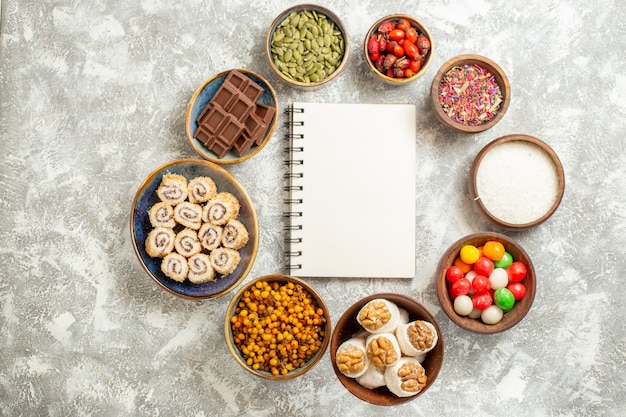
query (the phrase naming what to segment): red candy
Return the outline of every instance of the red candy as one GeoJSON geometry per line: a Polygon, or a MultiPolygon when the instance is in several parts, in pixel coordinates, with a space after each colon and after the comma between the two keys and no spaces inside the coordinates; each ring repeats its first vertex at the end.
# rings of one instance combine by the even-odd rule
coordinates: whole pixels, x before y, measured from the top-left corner
{"type": "Polygon", "coordinates": [[[465,278],[461,278],[452,284],[450,288],[450,294],[453,300],[460,295],[465,295],[469,294],[471,287],[469,280],[465,278]]]}
{"type": "Polygon", "coordinates": [[[481,294],[476,293],[472,296],[472,300],[474,307],[481,310],[485,310],[486,309],[493,304],[493,299],[492,295],[488,292],[484,292],[486,293],[479,293],[481,294]]]}
{"type": "Polygon", "coordinates": [[[491,282],[486,276],[478,274],[480,275],[476,275],[472,281],[471,285],[474,292],[478,294],[488,292],[491,290],[491,282]]]}
{"type": "Polygon", "coordinates": [[[492,260],[482,255],[476,262],[473,269],[477,274],[486,276],[487,277],[492,273],[494,269],[494,265],[492,260]]]}
{"type": "Polygon", "coordinates": [[[526,293],[526,289],[524,285],[518,282],[514,282],[509,284],[506,288],[510,290],[513,295],[515,299],[515,301],[519,301],[520,300],[524,297],[526,293]]]}
{"type": "Polygon", "coordinates": [[[449,267],[446,271],[446,278],[448,282],[453,283],[464,277],[464,274],[462,270],[458,266],[454,266],[454,265],[449,267]]]}
{"type": "Polygon", "coordinates": [[[527,268],[522,262],[516,261],[511,264],[507,269],[507,273],[509,278],[509,281],[514,282],[518,282],[523,280],[526,276],[527,272],[527,268]]]}

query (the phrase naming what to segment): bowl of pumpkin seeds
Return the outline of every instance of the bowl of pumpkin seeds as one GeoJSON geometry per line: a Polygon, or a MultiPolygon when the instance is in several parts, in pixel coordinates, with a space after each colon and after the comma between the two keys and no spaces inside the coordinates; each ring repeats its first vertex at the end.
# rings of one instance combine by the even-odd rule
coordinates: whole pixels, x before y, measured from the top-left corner
{"type": "Polygon", "coordinates": [[[328,9],[320,6],[309,4],[302,4],[287,9],[275,18],[267,31],[266,40],[266,54],[271,68],[283,81],[292,86],[304,89],[320,86],[330,81],[339,75],[345,66],[349,53],[349,38],[346,28],[340,18],[328,9]]]}

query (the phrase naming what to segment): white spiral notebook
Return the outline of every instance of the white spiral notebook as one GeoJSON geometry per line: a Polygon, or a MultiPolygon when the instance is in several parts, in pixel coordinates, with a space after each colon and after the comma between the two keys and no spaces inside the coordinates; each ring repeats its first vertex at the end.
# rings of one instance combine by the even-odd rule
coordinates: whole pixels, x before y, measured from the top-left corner
{"type": "Polygon", "coordinates": [[[291,275],[303,277],[388,278],[411,278],[415,276],[416,198],[416,114],[414,104],[354,104],[308,103],[296,102],[285,111],[289,113],[287,175],[287,216],[289,271],[291,275]]]}

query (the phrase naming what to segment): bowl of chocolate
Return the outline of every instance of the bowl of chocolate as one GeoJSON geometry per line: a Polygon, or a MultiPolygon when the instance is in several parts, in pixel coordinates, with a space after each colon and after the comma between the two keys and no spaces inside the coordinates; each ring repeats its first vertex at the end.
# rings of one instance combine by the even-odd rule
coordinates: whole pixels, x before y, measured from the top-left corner
{"type": "Polygon", "coordinates": [[[371,26],[365,37],[364,48],[364,57],[369,68],[376,77],[391,85],[403,85],[411,82],[419,78],[426,72],[432,61],[434,47],[432,37],[430,33],[423,23],[410,16],[402,14],[393,14],[379,19],[371,26]]]}
{"type": "Polygon", "coordinates": [[[487,220],[500,228],[507,230],[522,230],[534,227],[546,221],[556,211],[564,195],[565,183],[564,171],[558,155],[548,144],[539,138],[522,134],[512,134],[495,139],[484,147],[476,156],[471,166],[468,183],[470,196],[478,212],[487,220]]]}
{"type": "Polygon", "coordinates": [[[296,277],[280,274],[272,274],[256,278],[242,286],[233,297],[226,311],[224,326],[226,341],[232,355],[239,365],[252,374],[260,378],[277,381],[294,379],[307,373],[321,360],[329,344],[331,325],[329,309],[321,296],[310,284],[296,277]]]}
{"type": "Polygon", "coordinates": [[[361,299],[347,308],[335,325],[330,343],[330,356],[336,376],[344,387],[357,398],[372,404],[384,406],[393,406],[411,401],[424,394],[434,383],[441,369],[444,356],[444,340],[439,326],[435,318],[425,306],[413,298],[402,294],[394,293],[376,293],[361,299]]]}
{"type": "Polygon", "coordinates": [[[247,276],[253,265],[258,249],[259,224],[254,207],[246,191],[235,177],[221,166],[201,159],[183,159],[172,161],[157,168],[145,178],[138,188],[131,206],[130,221],[131,239],[136,256],[143,269],[158,286],[169,293],[185,299],[197,300],[218,298],[230,292],[247,276]]]}
{"type": "Polygon", "coordinates": [[[451,321],[460,327],[470,332],[487,335],[502,332],[516,326],[529,312],[534,300],[536,289],[536,273],[530,257],[521,245],[513,239],[505,235],[492,232],[482,232],[465,236],[452,243],[443,254],[436,269],[435,278],[436,295],[442,308],[451,321]]]}
{"type": "Polygon", "coordinates": [[[453,58],[444,63],[436,74],[431,85],[430,102],[436,117],[443,125],[455,131],[465,133],[476,133],[484,131],[493,127],[504,117],[510,103],[511,93],[509,80],[501,67],[489,58],[473,54],[464,54],[453,58]]]}
{"type": "Polygon", "coordinates": [[[301,4],[286,9],[276,17],[269,27],[266,35],[265,50],[270,67],[281,80],[294,87],[302,89],[316,88],[326,84],[337,77],[345,67],[349,54],[349,38],[347,30],[343,22],[335,13],[326,8],[311,4],[301,4]]]}
{"type": "Polygon", "coordinates": [[[276,94],[271,84],[259,74],[245,69],[234,69],[219,73],[205,81],[194,93],[187,107],[185,124],[187,137],[191,145],[198,155],[207,160],[219,164],[234,164],[247,160],[261,151],[271,138],[276,125],[278,104],[276,94]]]}

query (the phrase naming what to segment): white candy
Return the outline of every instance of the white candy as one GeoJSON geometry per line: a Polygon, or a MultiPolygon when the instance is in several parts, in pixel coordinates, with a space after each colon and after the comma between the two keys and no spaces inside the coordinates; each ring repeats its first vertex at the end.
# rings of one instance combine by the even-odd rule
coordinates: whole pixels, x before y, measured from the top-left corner
{"type": "Polygon", "coordinates": [[[409,397],[417,394],[422,390],[414,391],[406,391],[402,388],[403,378],[398,375],[398,372],[402,366],[407,365],[413,366],[421,369],[421,373],[425,373],[424,369],[416,358],[410,357],[403,357],[393,365],[386,368],[385,373],[385,383],[388,389],[394,394],[399,397],[409,397]]]}
{"type": "Polygon", "coordinates": [[[470,295],[474,294],[474,290],[471,286],[472,283],[474,278],[478,275],[477,274],[474,270],[472,270],[465,274],[465,278],[470,282],[470,290],[469,295],[470,295]]]}
{"type": "Polygon", "coordinates": [[[348,377],[353,378],[359,377],[364,374],[367,370],[369,366],[369,359],[367,356],[365,345],[365,339],[361,338],[354,338],[354,337],[344,342],[337,348],[336,358],[344,351],[350,349],[357,349],[362,352],[363,362],[363,367],[360,371],[354,372],[345,372],[340,369],[341,372],[348,377]]]}
{"type": "Polygon", "coordinates": [[[409,336],[409,331],[412,326],[415,326],[416,321],[398,326],[396,333],[396,337],[401,350],[404,355],[411,356],[415,356],[426,353],[433,349],[436,345],[438,340],[438,335],[436,330],[432,323],[426,321],[422,321],[431,332],[433,337],[433,341],[431,346],[423,349],[421,349],[413,344],[409,336]]]}
{"type": "Polygon", "coordinates": [[[385,299],[375,299],[370,301],[364,306],[362,307],[357,316],[357,320],[360,325],[371,333],[381,334],[380,333],[394,332],[400,321],[400,312],[398,306],[394,303],[385,299]],[[379,314],[384,311],[388,311],[390,314],[389,321],[383,322],[379,314]],[[375,325],[369,325],[369,321],[374,321],[375,325]],[[364,314],[365,320],[361,319],[364,314]]]}
{"type": "Polygon", "coordinates": [[[370,389],[374,389],[385,385],[384,371],[375,366],[369,366],[364,374],[356,379],[358,383],[366,388],[370,389]]]}
{"type": "Polygon", "coordinates": [[[483,311],[477,308],[473,308],[472,312],[466,317],[468,317],[474,319],[480,318],[483,311]]]}
{"type": "Polygon", "coordinates": [[[502,319],[503,315],[503,310],[499,307],[497,305],[493,304],[486,309],[482,311],[481,317],[482,321],[487,324],[496,324],[502,319]]]}
{"type": "Polygon", "coordinates": [[[495,268],[489,276],[489,281],[490,279],[492,289],[495,290],[499,288],[505,288],[508,284],[508,275],[506,270],[502,268],[495,268]]]}
{"type": "Polygon", "coordinates": [[[472,300],[469,296],[465,295],[460,295],[455,298],[454,303],[454,309],[456,313],[462,316],[467,316],[472,313],[473,309],[474,309],[472,300]]]}

